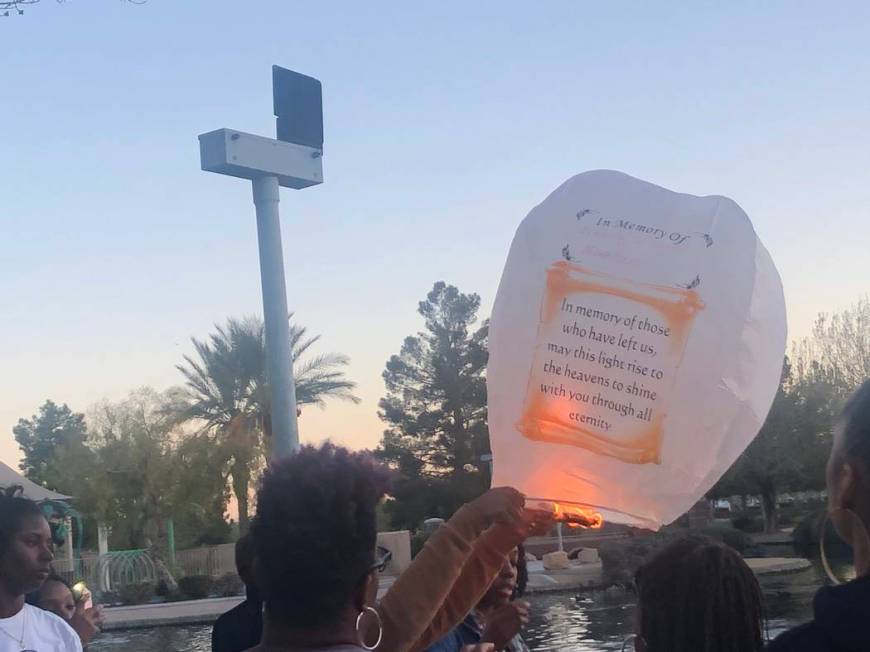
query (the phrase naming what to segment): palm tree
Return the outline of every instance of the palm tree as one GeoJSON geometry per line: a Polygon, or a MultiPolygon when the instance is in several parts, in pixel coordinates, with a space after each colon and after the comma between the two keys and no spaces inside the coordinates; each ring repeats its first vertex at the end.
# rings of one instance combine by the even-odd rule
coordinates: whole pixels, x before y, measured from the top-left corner
{"type": "MultiPolygon", "coordinates": [[[[184,355],[184,364],[176,366],[186,379],[186,397],[178,413],[182,421],[197,421],[203,423],[203,431],[210,433],[222,447],[239,507],[239,527],[244,532],[248,525],[248,493],[252,475],[258,469],[271,437],[271,403],[267,365],[264,326],[261,318],[250,317],[242,319],[229,318],[225,326],[215,325],[216,331],[203,341],[192,338],[196,357],[184,355]]],[[[322,407],[329,398],[359,402],[353,391],[357,385],[345,377],[343,369],[349,362],[347,356],[334,353],[322,354],[300,360],[318,340],[319,336],[308,336],[306,327],[290,323],[291,357],[293,361],[297,406],[312,404],[322,407]]]]}

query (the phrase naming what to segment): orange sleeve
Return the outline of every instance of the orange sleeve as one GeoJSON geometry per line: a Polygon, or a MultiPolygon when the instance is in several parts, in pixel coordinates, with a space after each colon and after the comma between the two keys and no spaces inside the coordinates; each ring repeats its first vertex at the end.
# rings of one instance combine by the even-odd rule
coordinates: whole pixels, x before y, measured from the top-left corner
{"type": "Polygon", "coordinates": [[[512,528],[500,525],[493,525],[476,541],[472,553],[464,565],[458,578],[446,598],[421,635],[410,649],[411,652],[420,652],[439,640],[464,619],[479,602],[500,570],[505,558],[522,540],[512,528]]]}
{"type": "Polygon", "coordinates": [[[378,605],[378,611],[381,616],[383,639],[379,649],[385,652],[406,652],[419,640],[448,597],[473,549],[474,543],[484,526],[484,516],[470,503],[459,509],[450,520],[439,528],[429,539],[410,565],[395,581],[378,605]]]}

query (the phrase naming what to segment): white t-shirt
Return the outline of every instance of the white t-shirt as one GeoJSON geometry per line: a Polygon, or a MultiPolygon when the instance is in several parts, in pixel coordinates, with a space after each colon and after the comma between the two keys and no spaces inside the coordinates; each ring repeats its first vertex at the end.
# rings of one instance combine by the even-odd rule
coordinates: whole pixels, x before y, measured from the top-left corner
{"type": "Polygon", "coordinates": [[[31,650],[35,652],[82,652],[82,645],[78,636],[65,621],[53,613],[25,604],[22,610],[10,618],[0,618],[0,652],[20,652],[24,650],[31,650]]]}

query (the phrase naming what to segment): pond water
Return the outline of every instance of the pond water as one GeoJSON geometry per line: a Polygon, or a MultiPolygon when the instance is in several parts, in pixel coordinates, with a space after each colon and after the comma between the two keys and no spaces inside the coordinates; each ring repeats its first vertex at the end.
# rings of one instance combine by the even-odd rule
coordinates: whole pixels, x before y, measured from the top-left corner
{"type": "MultiPolygon", "coordinates": [[[[535,652],[582,652],[620,650],[624,639],[631,633],[634,607],[630,594],[620,593],[614,596],[600,592],[579,594],[560,592],[529,595],[532,606],[531,622],[525,636],[530,648],[535,652]]],[[[157,650],[181,652],[209,652],[211,626],[184,626],[180,627],[158,627],[146,630],[125,630],[105,633],[88,648],[93,652],[151,652],[157,650]]],[[[821,583],[821,577],[812,571],[762,580],[767,605],[769,633],[772,637],[787,628],[811,618],[811,602],[814,591],[821,583]]]]}
{"type": "MultiPolygon", "coordinates": [[[[531,598],[533,613],[525,638],[533,652],[583,652],[621,650],[623,642],[632,631],[634,615],[634,603],[629,593],[611,597],[604,593],[580,594],[537,594],[531,598]]],[[[768,616],[768,633],[771,638],[796,624],[810,619],[812,595],[818,586],[814,578],[792,578],[764,584],[768,616]]]]}

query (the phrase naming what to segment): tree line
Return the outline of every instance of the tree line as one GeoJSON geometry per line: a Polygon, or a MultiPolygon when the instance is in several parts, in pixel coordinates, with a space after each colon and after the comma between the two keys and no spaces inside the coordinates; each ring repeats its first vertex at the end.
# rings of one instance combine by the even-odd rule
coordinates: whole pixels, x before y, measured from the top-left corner
{"type": "MultiPolygon", "coordinates": [[[[135,391],[124,401],[94,405],[87,417],[48,400],[31,419],[21,419],[13,431],[25,455],[21,466],[27,477],[47,487],[75,496],[82,511],[112,525],[113,547],[149,547],[166,537],[162,529],[167,517],[173,517],[180,546],[222,542],[232,535],[224,515],[231,496],[237,499],[240,531],[248,527],[250,489],[265,465],[271,434],[270,402],[263,325],[259,319],[230,320],[203,341],[192,339],[194,353],[177,365],[184,385],[162,392],[146,388],[135,391]]],[[[489,487],[489,466],[482,458],[489,452],[486,399],[488,321],[479,319],[480,297],[439,281],[417,306],[423,329],[405,338],[398,352],[389,358],[382,373],[386,391],[377,408],[385,429],[374,453],[395,470],[392,496],[383,508],[390,527],[414,530],[430,517],[448,518],[455,509],[489,487]]],[[[775,527],[777,496],[784,491],[821,488],[824,484],[824,463],[830,446],[834,417],[848,395],[870,372],[870,301],[865,297],[838,315],[820,315],[809,335],[792,345],[773,406],[758,436],[711,492],[709,496],[760,495],[767,529],[775,527]]],[[[356,401],[355,384],[344,375],[349,359],[341,354],[311,354],[318,339],[296,324],[291,327],[292,353],[299,405],[322,404],[331,398],[356,401]]]]}
{"type": "MultiPolygon", "coordinates": [[[[74,505],[87,516],[86,543],[93,547],[97,520],[110,526],[110,544],[115,549],[165,548],[167,518],[173,521],[179,547],[225,542],[231,538],[232,528],[225,515],[232,494],[238,503],[238,530],[248,529],[252,483],[265,463],[271,439],[271,412],[263,321],[256,318],[230,319],[203,341],[192,337],[193,355],[185,356],[177,367],[185,384],[160,392],[148,387],[135,390],[123,401],[97,403],[85,415],[48,399],[32,417],[20,419],[12,431],[23,453],[21,468],[27,478],[48,488],[74,497],[74,505]]],[[[291,323],[290,334],[298,406],[319,405],[330,399],[359,401],[353,392],[356,385],[345,376],[348,358],[337,353],[313,354],[319,336],[310,336],[305,327],[291,323]]]]}
{"type": "Polygon", "coordinates": [[[755,495],[760,496],[765,532],[775,531],[777,525],[777,498],[782,492],[825,489],[825,466],[832,441],[836,418],[848,397],[865,379],[870,378],[870,299],[864,297],[842,312],[834,315],[819,314],[810,334],[793,344],[784,363],[780,385],[768,416],[758,435],[712,490],[710,496],[755,495]]]}
{"type": "MultiPolygon", "coordinates": [[[[388,425],[377,453],[398,471],[393,501],[387,506],[393,527],[415,528],[427,517],[448,517],[458,506],[484,489],[489,484],[488,467],[481,462],[481,455],[489,451],[485,386],[487,322],[476,323],[480,299],[476,294],[463,295],[456,288],[439,282],[417,309],[424,321],[424,331],[405,339],[399,354],[389,360],[383,375],[388,394],[380,403],[380,416],[388,425]]],[[[784,363],[780,385],[769,413],[757,437],[711,491],[709,496],[759,495],[767,532],[777,528],[777,498],[782,492],[824,489],[824,468],[831,444],[836,417],[850,393],[870,375],[870,299],[865,297],[837,315],[820,314],[809,335],[793,343],[784,363]]]]}

